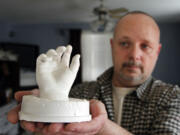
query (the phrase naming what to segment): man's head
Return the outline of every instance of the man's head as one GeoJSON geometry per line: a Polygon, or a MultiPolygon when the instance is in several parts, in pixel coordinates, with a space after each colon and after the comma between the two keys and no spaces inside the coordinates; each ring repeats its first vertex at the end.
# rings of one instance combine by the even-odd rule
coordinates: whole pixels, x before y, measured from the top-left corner
{"type": "Polygon", "coordinates": [[[159,28],[157,24],[151,16],[145,13],[141,12],[130,12],[119,20],[114,30],[114,36],[111,40],[112,54],[114,66],[113,83],[114,85],[124,87],[132,87],[137,86],[143,83],[151,74],[154,68],[161,48],[160,39],[160,32],[159,28]]]}

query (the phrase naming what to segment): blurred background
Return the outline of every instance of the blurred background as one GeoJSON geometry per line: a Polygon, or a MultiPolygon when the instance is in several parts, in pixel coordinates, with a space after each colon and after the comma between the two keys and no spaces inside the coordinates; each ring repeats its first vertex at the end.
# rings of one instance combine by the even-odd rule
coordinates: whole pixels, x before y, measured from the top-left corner
{"type": "Polygon", "coordinates": [[[15,91],[37,88],[35,77],[36,58],[40,53],[44,53],[49,49],[54,48],[54,49],[61,45],[66,45],[71,44],[73,47],[73,55],[77,53],[81,53],[81,66],[76,79],[75,84],[85,81],[89,81],[93,80],[112,65],[110,46],[109,40],[112,36],[113,28],[119,18],[129,11],[140,10],[148,13],[154,17],[158,23],[161,31],[161,37],[162,49],[153,76],[166,82],[180,85],[180,77],[178,71],[180,68],[180,44],[179,46],[180,40],[180,0],[153,0],[149,1],[141,0],[1,0],[0,5],[0,83],[0,134],[12,135],[21,134],[26,134],[21,130],[20,131],[18,125],[13,125],[9,124],[4,116],[6,116],[9,109],[11,109],[16,103],[13,99],[13,95],[15,91]]]}

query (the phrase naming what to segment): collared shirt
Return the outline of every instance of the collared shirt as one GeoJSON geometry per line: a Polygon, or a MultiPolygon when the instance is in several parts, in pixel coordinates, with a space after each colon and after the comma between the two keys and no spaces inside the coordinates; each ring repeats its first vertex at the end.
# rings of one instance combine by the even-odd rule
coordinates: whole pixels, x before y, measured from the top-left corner
{"type": "MultiPolygon", "coordinates": [[[[132,93],[126,96],[124,100],[122,117],[121,126],[130,132],[137,135],[180,135],[180,88],[176,85],[167,84],[159,80],[155,80],[154,78],[150,77],[132,93]]],[[[75,87],[71,90],[70,95],[72,97],[90,99],[97,99],[103,102],[105,105],[108,116],[110,120],[114,121],[114,109],[112,91],[112,79],[113,69],[111,68],[103,74],[94,82],[86,82],[75,87]]]]}

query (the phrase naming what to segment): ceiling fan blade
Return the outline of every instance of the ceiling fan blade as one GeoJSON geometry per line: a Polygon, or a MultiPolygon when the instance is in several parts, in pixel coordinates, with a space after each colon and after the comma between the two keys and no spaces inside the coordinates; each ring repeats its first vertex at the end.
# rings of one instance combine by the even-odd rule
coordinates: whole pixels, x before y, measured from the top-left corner
{"type": "Polygon", "coordinates": [[[107,11],[111,14],[116,14],[128,12],[128,9],[124,8],[118,8],[116,9],[112,9],[107,11]]]}
{"type": "Polygon", "coordinates": [[[119,19],[124,15],[115,15],[111,14],[110,17],[111,18],[115,19],[119,19]]]}

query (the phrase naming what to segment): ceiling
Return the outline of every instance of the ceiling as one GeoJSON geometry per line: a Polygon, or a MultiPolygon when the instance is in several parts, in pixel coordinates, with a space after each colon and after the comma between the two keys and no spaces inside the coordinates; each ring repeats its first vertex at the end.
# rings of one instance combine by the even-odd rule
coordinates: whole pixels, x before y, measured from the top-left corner
{"type": "MultiPolygon", "coordinates": [[[[95,19],[95,17],[92,12],[93,8],[98,6],[101,3],[97,0],[1,0],[0,3],[0,21],[2,22],[19,23],[80,23],[89,22],[95,19]]],[[[180,22],[180,0],[104,0],[104,5],[108,8],[110,9],[124,7],[130,10],[130,11],[135,10],[141,10],[151,14],[153,16],[160,22],[180,22]]]]}

